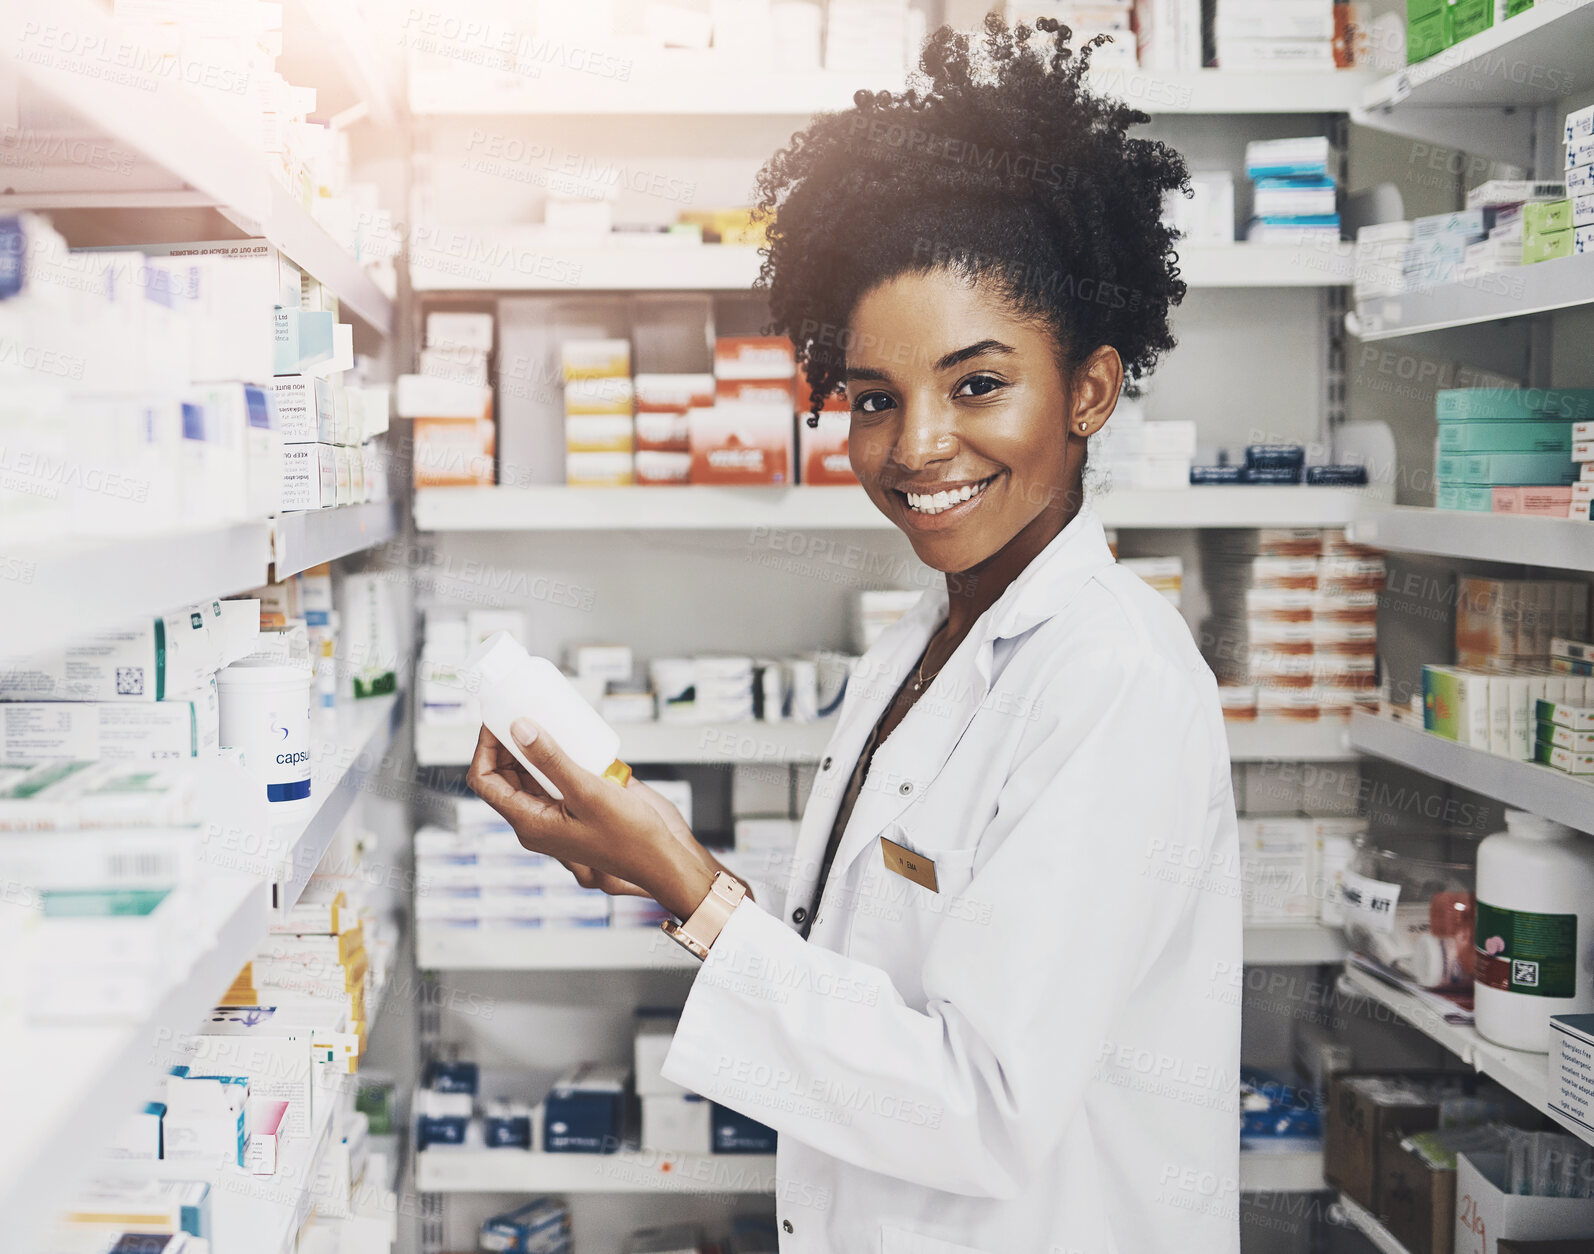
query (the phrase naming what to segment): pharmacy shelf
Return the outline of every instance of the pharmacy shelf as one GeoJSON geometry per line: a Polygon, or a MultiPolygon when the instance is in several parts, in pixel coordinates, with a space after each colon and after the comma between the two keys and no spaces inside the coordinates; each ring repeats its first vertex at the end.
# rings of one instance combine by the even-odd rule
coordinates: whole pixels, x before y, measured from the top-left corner
{"type": "Polygon", "coordinates": [[[291,84],[317,87],[316,117],[327,118],[364,104],[370,120],[385,127],[396,122],[398,93],[380,58],[367,15],[362,13],[360,0],[288,0],[283,9],[283,51],[274,68],[291,84]]]}
{"type": "MultiPolygon", "coordinates": [[[[835,727],[833,718],[807,723],[790,722],[768,723],[756,721],[698,724],[656,722],[615,724],[621,738],[620,757],[632,766],[659,764],[789,764],[818,761],[835,727]]],[[[415,750],[417,766],[468,766],[479,736],[479,723],[416,723],[415,750]]]]}
{"type": "MultiPolygon", "coordinates": [[[[745,531],[756,544],[763,536],[759,528],[819,531],[895,531],[894,526],[857,487],[746,488],[709,486],[607,488],[551,485],[526,487],[442,487],[417,489],[414,498],[414,524],[420,531],[745,531]]],[[[1116,489],[1097,495],[1090,503],[1105,526],[1123,529],[1151,529],[1345,526],[1363,510],[1388,495],[1381,488],[1206,486],[1164,491],[1116,489]]]]}
{"type": "MultiPolygon", "coordinates": [[[[623,1151],[612,1154],[579,1154],[435,1147],[415,1155],[415,1187],[422,1192],[459,1193],[607,1193],[770,1194],[775,1190],[775,1157],[760,1155],[701,1155],[654,1151],[623,1151]]],[[[1324,1189],[1321,1153],[1313,1151],[1241,1154],[1239,1178],[1241,1192],[1317,1191],[1324,1189]]]]}
{"type": "Polygon", "coordinates": [[[1334,1210],[1342,1221],[1362,1234],[1380,1254],[1411,1254],[1407,1247],[1396,1239],[1373,1214],[1347,1196],[1341,1194],[1334,1205],[1334,1210]]]}
{"type": "MultiPolygon", "coordinates": [[[[696,969],[696,961],[657,927],[576,928],[539,930],[450,928],[421,922],[416,931],[416,963],[421,969],[439,971],[608,971],[696,969]]],[[[1245,928],[1244,961],[1257,965],[1306,965],[1342,961],[1347,953],[1340,931],[1311,922],[1245,928]]]]}
{"type": "Polygon", "coordinates": [[[1360,997],[1380,1005],[1427,1036],[1480,1073],[1486,1075],[1587,1142],[1594,1144],[1594,1130],[1580,1126],[1549,1107],[1548,1054],[1510,1049],[1485,1040],[1472,1026],[1449,1023],[1425,1002],[1359,968],[1347,966],[1340,978],[1340,991],[1349,996],[1360,997]]]}
{"type": "Polygon", "coordinates": [[[1348,531],[1352,541],[1388,549],[1431,554],[1458,559],[1531,565],[1565,570],[1594,571],[1594,525],[1584,521],[1545,517],[1400,506],[1369,508],[1352,519],[1348,531]]]}
{"type": "MultiPolygon", "coordinates": [[[[409,259],[411,284],[416,291],[746,291],[757,279],[762,258],[757,247],[684,243],[660,235],[645,246],[616,240],[612,246],[560,247],[525,242],[523,246],[481,247],[468,259],[454,255],[460,231],[420,232],[412,236],[409,259]]],[[[1333,242],[1323,245],[1192,245],[1179,249],[1180,277],[1193,288],[1260,288],[1340,286],[1351,282],[1353,267],[1351,244],[1333,242]]]]}
{"type": "Polygon", "coordinates": [[[255,950],[267,928],[268,893],[261,879],[239,875],[216,875],[196,898],[207,917],[197,921],[193,933],[209,942],[195,954],[193,965],[135,1023],[50,1027],[0,1027],[0,1052],[6,1059],[0,1090],[10,1132],[0,1147],[0,1199],[9,1249],[37,1249],[74,1187],[97,1164],[92,1149],[107,1142],[126,1117],[141,1105],[169,1057],[172,1035],[196,1028],[255,950]]]}
{"type": "Polygon", "coordinates": [[[385,501],[283,514],[273,519],[272,530],[273,580],[280,580],[314,566],[369,549],[392,539],[402,529],[398,501],[385,501]]]}
{"type": "Polygon", "coordinates": [[[1533,108],[1552,105],[1594,83],[1594,67],[1586,53],[1594,34],[1594,3],[1589,0],[1555,0],[1505,20],[1425,60],[1368,84],[1353,116],[1357,121],[1416,138],[1425,138],[1520,164],[1529,150],[1533,108]]]}
{"type": "Polygon", "coordinates": [[[1358,756],[1349,744],[1348,719],[1326,718],[1306,722],[1270,717],[1251,720],[1225,720],[1231,761],[1242,762],[1349,761],[1358,756]]]}
{"type": "Polygon", "coordinates": [[[1519,761],[1453,741],[1412,724],[1379,715],[1358,712],[1351,717],[1350,740],[1355,749],[1398,763],[1504,803],[1586,831],[1594,827],[1594,780],[1573,776],[1536,763],[1519,761]]]}
{"type": "Polygon", "coordinates": [[[399,692],[388,696],[343,701],[329,718],[313,718],[310,731],[312,762],[311,796],[304,810],[274,829],[269,848],[285,850],[283,866],[273,885],[274,907],[284,911],[293,908],[314,873],[345,816],[380,765],[402,720],[404,695],[399,692]]]}
{"type": "Polygon", "coordinates": [[[78,145],[63,143],[64,163],[7,175],[13,193],[0,197],[0,212],[23,209],[109,211],[137,210],[137,230],[150,233],[145,239],[99,238],[95,242],[133,244],[166,239],[214,238],[212,223],[196,224],[195,209],[217,209],[232,234],[265,237],[339,298],[340,308],[386,336],[393,329],[394,305],[369,276],[216,115],[211,103],[175,73],[164,72],[158,52],[124,33],[93,0],[10,0],[0,12],[0,53],[26,88],[42,92],[80,119],[82,138],[102,139],[135,164],[135,179],[117,162],[104,178],[69,162],[78,145]]]}
{"type": "MultiPolygon", "coordinates": [[[[850,108],[856,91],[901,89],[904,76],[852,71],[781,72],[731,65],[698,53],[623,64],[627,74],[545,72],[514,78],[411,71],[409,104],[412,114],[478,116],[530,114],[635,115],[727,115],[797,117],[850,108]]],[[[1250,73],[1217,70],[1173,71],[1101,68],[1091,75],[1091,86],[1154,114],[1304,114],[1349,112],[1362,100],[1375,76],[1357,71],[1250,73]]]]}
{"type": "Polygon", "coordinates": [[[264,584],[270,553],[270,526],[263,520],[144,535],[6,546],[0,559],[0,590],[7,610],[0,617],[0,656],[17,657],[61,646],[66,639],[115,628],[189,604],[245,591],[264,584]]]}
{"type": "Polygon", "coordinates": [[[1494,272],[1465,281],[1439,285],[1401,295],[1364,302],[1347,315],[1347,329],[1365,343],[1543,313],[1594,303],[1594,252],[1494,272]]]}
{"type": "Polygon", "coordinates": [[[1251,965],[1311,965],[1343,961],[1348,952],[1341,929],[1311,922],[1269,925],[1247,925],[1244,930],[1243,951],[1244,962],[1251,965]]]}

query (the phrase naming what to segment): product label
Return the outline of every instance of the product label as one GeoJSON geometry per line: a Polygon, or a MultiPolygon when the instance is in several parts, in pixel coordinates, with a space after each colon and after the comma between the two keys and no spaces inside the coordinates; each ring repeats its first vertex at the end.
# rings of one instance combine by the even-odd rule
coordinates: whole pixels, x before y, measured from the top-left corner
{"type": "Polygon", "coordinates": [[[1340,893],[1346,918],[1357,920],[1371,932],[1390,932],[1395,926],[1397,905],[1401,889],[1398,884],[1375,880],[1347,870],[1341,882],[1340,893]]]}
{"type": "Polygon", "coordinates": [[[1481,901],[1477,903],[1475,942],[1475,981],[1493,989],[1535,996],[1559,998],[1574,997],[1576,989],[1577,921],[1576,914],[1552,914],[1502,909],[1481,901]]]}

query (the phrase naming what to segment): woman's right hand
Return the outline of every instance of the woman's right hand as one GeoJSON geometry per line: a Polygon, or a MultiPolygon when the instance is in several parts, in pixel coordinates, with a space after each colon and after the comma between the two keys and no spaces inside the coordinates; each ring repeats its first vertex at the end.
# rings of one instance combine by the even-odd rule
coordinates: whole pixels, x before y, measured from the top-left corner
{"type": "MultiPolygon", "coordinates": [[[[644,782],[632,776],[626,785],[627,789],[657,812],[672,836],[695,855],[711,871],[719,869],[719,864],[697,840],[677,808],[667,799],[644,782]]],[[[617,877],[575,863],[563,863],[572,873],[581,887],[602,890],[610,895],[650,896],[645,890],[617,877]]]]}

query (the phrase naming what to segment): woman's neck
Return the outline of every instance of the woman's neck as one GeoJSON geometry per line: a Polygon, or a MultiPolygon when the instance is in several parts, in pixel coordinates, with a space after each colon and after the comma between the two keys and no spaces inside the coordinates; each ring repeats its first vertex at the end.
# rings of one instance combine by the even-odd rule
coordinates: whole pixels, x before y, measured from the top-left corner
{"type": "Polygon", "coordinates": [[[1070,493],[1054,508],[1043,509],[1040,514],[991,557],[965,572],[947,572],[945,576],[948,594],[948,636],[959,641],[978,619],[1080,511],[1080,500],[1070,493]]]}

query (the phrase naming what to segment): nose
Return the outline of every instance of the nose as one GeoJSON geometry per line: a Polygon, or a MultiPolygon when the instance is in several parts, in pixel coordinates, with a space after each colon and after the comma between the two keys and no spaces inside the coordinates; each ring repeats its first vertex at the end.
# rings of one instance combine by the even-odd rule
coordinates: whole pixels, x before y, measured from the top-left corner
{"type": "Polygon", "coordinates": [[[928,466],[952,459],[958,452],[959,444],[955,429],[955,420],[950,408],[921,398],[905,399],[895,444],[891,452],[892,460],[909,473],[917,472],[928,466]]]}

